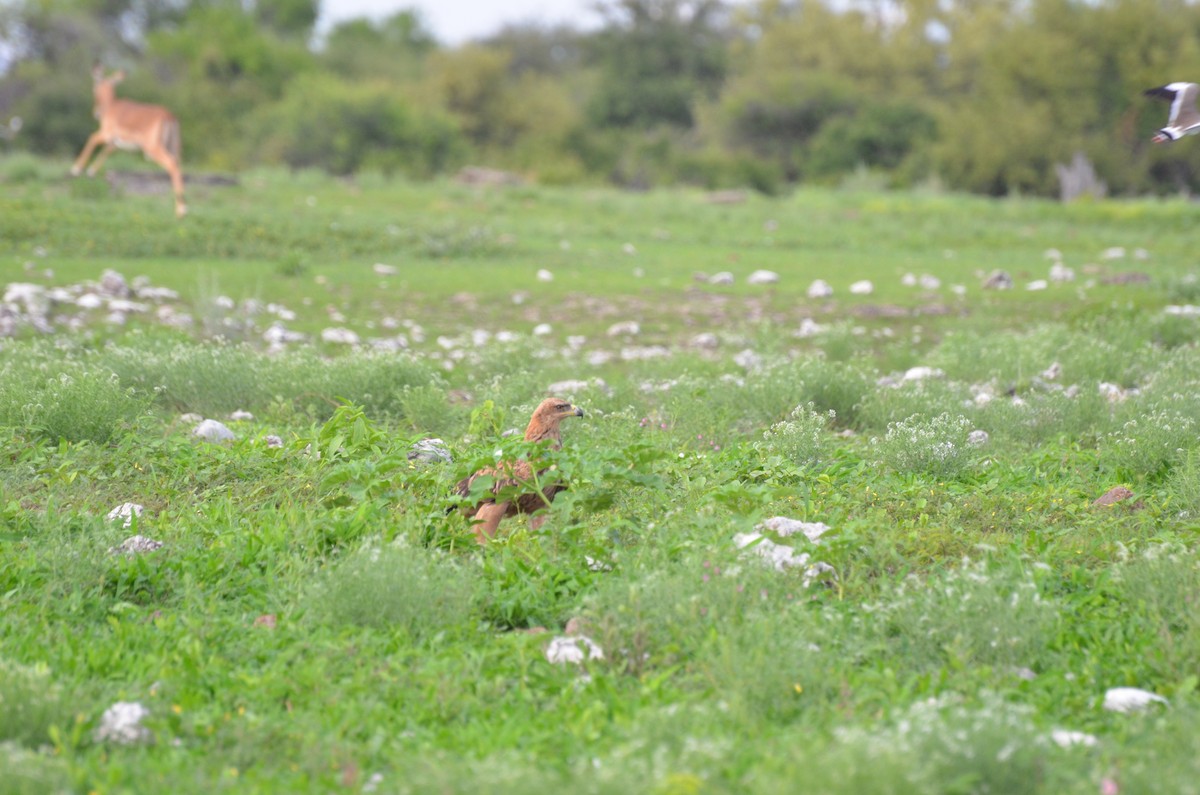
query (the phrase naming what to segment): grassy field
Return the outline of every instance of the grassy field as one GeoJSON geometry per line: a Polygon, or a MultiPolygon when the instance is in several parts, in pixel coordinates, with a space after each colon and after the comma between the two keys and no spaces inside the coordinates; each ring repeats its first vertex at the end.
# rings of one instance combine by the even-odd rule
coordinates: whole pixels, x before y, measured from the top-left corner
{"type": "Polygon", "coordinates": [[[0,260],[5,278],[0,355],[0,794],[61,792],[630,792],[663,793],[1200,793],[1200,622],[1196,532],[1200,527],[1200,267],[1193,251],[1198,210],[1185,200],[1059,204],[845,188],[718,204],[700,192],[617,193],[606,189],[480,188],[267,172],[242,175],[237,186],[191,188],[189,218],[176,223],[167,197],[114,196],[102,180],[67,180],[63,163],[0,158],[0,260]],[[587,412],[563,424],[564,448],[547,456],[569,484],[536,532],[515,518],[483,549],[453,505],[452,484],[497,456],[531,453],[513,435],[552,388],[587,412]],[[1131,713],[1104,709],[1107,690],[1140,687],[1166,700],[1131,713]],[[569,623],[601,652],[593,660],[551,662],[569,623]],[[104,728],[107,709],[135,702],[143,715],[122,742],[104,728]],[[761,524],[774,516],[828,526],[816,541],[761,524]],[[453,461],[410,460],[415,441],[441,437],[453,461]],[[192,435],[201,418],[223,421],[236,438],[217,444],[192,435]],[[136,534],[163,544],[140,554],[115,549],[136,534]],[[106,515],[127,501],[144,507],[128,524],[106,515]],[[1118,485],[1133,495],[1108,507],[1092,503],[1118,485]],[[997,269],[1012,276],[1012,290],[982,288],[997,269]],[[775,271],[778,283],[750,284],[755,270],[775,271]],[[1049,281],[1058,259],[1074,279],[1049,281]],[[808,297],[819,278],[833,295],[808,297]]]}

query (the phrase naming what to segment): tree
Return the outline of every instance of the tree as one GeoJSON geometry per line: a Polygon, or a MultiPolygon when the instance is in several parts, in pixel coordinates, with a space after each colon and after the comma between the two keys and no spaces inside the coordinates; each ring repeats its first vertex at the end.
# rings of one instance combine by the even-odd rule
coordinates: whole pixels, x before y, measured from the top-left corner
{"type": "Polygon", "coordinates": [[[590,117],[601,126],[649,128],[661,124],[684,128],[693,126],[696,101],[714,97],[721,87],[726,71],[728,29],[726,8],[722,0],[610,0],[599,7],[606,25],[593,40],[593,61],[600,69],[600,81],[590,107],[590,117]]]}
{"type": "Polygon", "coordinates": [[[437,44],[420,15],[413,11],[401,11],[380,22],[364,19],[349,20],[334,27],[322,42],[319,52],[321,62],[343,77],[382,78],[409,80],[419,75],[429,54],[437,48],[437,44]]]}

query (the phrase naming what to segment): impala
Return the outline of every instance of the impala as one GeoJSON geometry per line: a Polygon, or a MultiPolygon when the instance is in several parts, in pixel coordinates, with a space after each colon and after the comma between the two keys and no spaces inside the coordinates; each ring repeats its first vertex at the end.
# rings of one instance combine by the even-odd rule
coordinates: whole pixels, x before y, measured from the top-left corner
{"type": "Polygon", "coordinates": [[[87,170],[89,176],[94,176],[114,149],[141,150],[145,156],[166,170],[170,177],[175,198],[175,209],[177,217],[183,217],[187,211],[183,195],[183,179],[180,168],[181,140],[179,124],[174,115],[162,106],[146,104],[115,98],[115,86],[126,76],[121,70],[105,78],[102,68],[98,66],[93,71],[94,114],[99,121],[99,129],[91,135],[71,169],[71,174],[76,177],[81,173],[96,147],[103,144],[103,149],[87,170]]]}

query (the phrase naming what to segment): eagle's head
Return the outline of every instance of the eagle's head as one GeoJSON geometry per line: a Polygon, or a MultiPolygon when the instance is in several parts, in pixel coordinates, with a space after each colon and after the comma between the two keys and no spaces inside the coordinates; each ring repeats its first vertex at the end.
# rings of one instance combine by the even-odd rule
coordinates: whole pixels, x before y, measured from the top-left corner
{"type": "Polygon", "coordinates": [[[580,417],[584,416],[583,410],[563,398],[551,397],[542,401],[533,413],[532,419],[546,425],[556,425],[564,418],[574,416],[580,417]]]}

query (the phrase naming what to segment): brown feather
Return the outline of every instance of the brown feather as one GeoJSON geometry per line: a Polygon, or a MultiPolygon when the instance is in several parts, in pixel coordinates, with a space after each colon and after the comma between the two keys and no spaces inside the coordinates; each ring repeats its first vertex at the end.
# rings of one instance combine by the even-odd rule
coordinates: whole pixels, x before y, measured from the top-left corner
{"type": "MultiPolygon", "coordinates": [[[[491,490],[493,495],[498,495],[506,489],[528,487],[527,491],[497,505],[495,497],[488,497],[473,505],[462,508],[464,515],[473,516],[484,524],[477,532],[480,543],[485,543],[485,536],[490,537],[500,519],[523,514],[531,514],[548,506],[559,492],[567,488],[560,482],[543,485],[540,495],[535,486],[550,468],[539,469],[535,479],[533,464],[524,460],[499,462],[496,466],[483,468],[456,484],[455,491],[462,497],[469,497],[472,485],[480,477],[492,477],[495,481],[491,490]]],[[[534,412],[523,436],[526,442],[549,442],[551,450],[561,449],[560,421],[569,416],[583,416],[582,410],[559,398],[546,398],[534,412]]]]}

